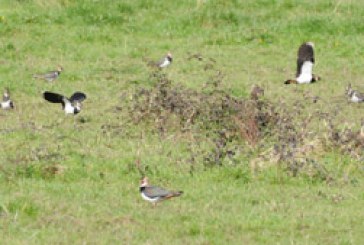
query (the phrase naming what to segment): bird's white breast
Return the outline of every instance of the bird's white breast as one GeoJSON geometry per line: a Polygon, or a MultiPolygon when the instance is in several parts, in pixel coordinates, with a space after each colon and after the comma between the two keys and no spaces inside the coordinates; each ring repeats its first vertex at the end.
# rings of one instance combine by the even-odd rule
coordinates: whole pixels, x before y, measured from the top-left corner
{"type": "Polygon", "coordinates": [[[354,92],[351,98],[351,101],[356,103],[364,101],[363,100],[363,99],[358,97],[356,93],[357,92],[354,92]]]}
{"type": "Polygon", "coordinates": [[[151,198],[145,195],[144,192],[141,192],[141,195],[144,200],[154,203],[158,201],[159,201],[160,198],[159,197],[151,198]]]}
{"type": "Polygon", "coordinates": [[[312,75],[313,63],[310,61],[305,61],[302,66],[301,68],[301,72],[299,76],[296,79],[298,83],[311,83],[312,79],[312,75]]]}
{"type": "Polygon", "coordinates": [[[70,102],[68,101],[66,102],[65,103],[65,107],[64,109],[66,114],[74,114],[74,108],[70,102]]]}
{"type": "Polygon", "coordinates": [[[6,100],[8,101],[1,102],[1,108],[5,109],[9,109],[11,106],[11,100],[6,100]]]}
{"type": "Polygon", "coordinates": [[[162,62],[164,63],[160,64],[160,67],[163,68],[169,65],[170,63],[170,62],[167,58],[162,62]]]}

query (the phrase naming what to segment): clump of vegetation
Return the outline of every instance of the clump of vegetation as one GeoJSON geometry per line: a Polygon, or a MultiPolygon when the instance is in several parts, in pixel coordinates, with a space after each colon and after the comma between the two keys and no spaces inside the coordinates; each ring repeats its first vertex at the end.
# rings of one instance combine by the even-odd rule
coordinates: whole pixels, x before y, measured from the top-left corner
{"type": "Polygon", "coordinates": [[[237,138],[246,140],[250,145],[255,145],[263,135],[266,127],[276,120],[274,110],[271,104],[259,99],[249,99],[235,98],[220,88],[221,80],[219,72],[216,76],[220,83],[213,85],[213,89],[207,92],[198,92],[187,88],[179,84],[175,84],[162,73],[158,72],[153,74],[155,81],[154,86],[150,89],[140,88],[133,96],[132,102],[129,109],[130,115],[134,122],[149,121],[155,122],[156,128],[163,134],[172,128],[180,130],[182,132],[194,130],[200,132],[204,131],[206,136],[210,135],[210,130],[218,132],[225,131],[224,135],[229,139],[237,138]]]}
{"type": "Polygon", "coordinates": [[[349,127],[345,127],[341,129],[340,124],[334,121],[330,116],[326,114],[325,117],[328,130],[327,134],[328,136],[327,138],[330,145],[340,150],[342,153],[350,155],[352,158],[363,161],[364,159],[364,120],[362,121],[360,130],[354,130],[349,127]]]}
{"type": "MultiPolygon", "coordinates": [[[[192,134],[193,139],[202,139],[210,143],[211,147],[207,150],[203,149],[196,155],[195,153],[193,159],[201,158],[206,166],[221,165],[226,157],[230,158],[235,155],[236,148],[230,146],[230,142],[240,142],[245,141],[249,145],[253,147],[263,138],[267,127],[276,121],[274,110],[270,103],[259,99],[256,94],[252,99],[235,98],[223,89],[221,72],[217,72],[212,82],[208,83],[209,88],[205,87],[205,91],[198,92],[175,83],[168,79],[165,74],[158,72],[152,75],[154,81],[154,85],[151,89],[140,88],[133,94],[129,109],[129,113],[134,123],[147,122],[151,122],[160,135],[164,136],[170,132],[176,131],[192,134]]],[[[190,143],[198,147],[198,142],[194,141],[190,143]]],[[[191,150],[192,153],[197,150],[191,150]]]]}
{"type": "MultiPolygon", "coordinates": [[[[334,126],[332,122],[337,121],[334,113],[313,112],[308,114],[305,110],[308,103],[317,103],[319,98],[312,95],[308,101],[308,96],[298,97],[290,107],[283,102],[274,102],[262,98],[264,90],[258,86],[253,86],[250,98],[239,98],[231,96],[224,88],[222,71],[216,71],[216,75],[207,84],[203,91],[199,92],[185,87],[168,79],[166,74],[157,71],[152,74],[153,85],[150,89],[140,88],[133,93],[131,102],[129,106],[129,114],[134,123],[150,123],[162,137],[176,131],[192,134],[192,139],[202,139],[211,144],[209,148],[199,149],[198,155],[195,150],[191,150],[191,160],[201,159],[205,166],[222,165],[226,158],[232,160],[237,153],[251,155],[255,154],[259,155],[251,160],[250,165],[255,172],[268,166],[274,165],[283,166],[291,176],[303,175],[312,178],[329,181],[333,179],[332,175],[319,160],[319,155],[330,147],[338,147],[345,153],[352,155],[359,159],[363,157],[364,146],[362,137],[358,133],[347,130],[339,132],[338,125],[334,126]],[[323,122],[330,122],[324,124],[318,133],[317,126],[323,122]]],[[[190,143],[198,148],[200,144],[195,141],[190,143]]]]}

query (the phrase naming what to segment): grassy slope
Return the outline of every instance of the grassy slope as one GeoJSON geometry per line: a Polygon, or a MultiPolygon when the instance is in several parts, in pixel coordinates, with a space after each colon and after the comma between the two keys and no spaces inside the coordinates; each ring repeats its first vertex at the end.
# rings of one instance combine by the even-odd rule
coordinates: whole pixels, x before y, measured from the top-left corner
{"type": "MultiPolygon", "coordinates": [[[[324,79],[322,83],[297,88],[320,95],[326,101],[318,106],[324,109],[330,108],[332,96],[342,96],[347,80],[360,87],[363,62],[364,4],[358,0],[347,2],[325,0],[313,1],[122,1],[84,1],[52,0],[17,1],[3,0],[0,4],[0,86],[9,86],[18,109],[13,112],[0,112],[2,123],[0,136],[8,142],[1,145],[0,202],[0,231],[4,244],[94,244],[128,243],[135,244],[192,244],[222,244],[225,240],[232,244],[363,244],[363,206],[362,177],[356,185],[328,186],[322,183],[312,183],[304,179],[277,178],[275,171],[269,171],[257,177],[251,177],[246,161],[235,167],[224,167],[198,172],[191,176],[186,162],[188,141],[184,136],[176,135],[163,140],[130,124],[125,111],[115,111],[115,105],[122,105],[123,91],[138,86],[149,86],[148,71],[142,61],[143,57],[157,58],[170,49],[176,60],[168,71],[169,78],[199,90],[211,74],[202,72],[199,64],[186,60],[187,53],[199,52],[215,59],[226,75],[226,84],[236,96],[245,96],[253,83],[266,87],[266,97],[275,100],[284,97],[289,101],[293,96],[286,93],[296,88],[283,86],[282,81],[294,74],[296,49],[302,41],[311,40],[317,44],[317,71],[324,79]],[[139,176],[133,165],[138,154],[148,170],[152,182],[168,187],[180,187],[186,194],[180,199],[165,203],[154,209],[140,199],[137,189],[139,176]],[[75,120],[71,117],[65,118],[57,106],[44,103],[40,95],[46,89],[70,94],[75,90],[85,91],[89,96],[84,106],[85,110],[75,120]],[[59,63],[66,69],[57,83],[49,84],[32,79],[30,74],[54,68],[59,63]],[[59,164],[65,168],[64,174],[46,178],[40,167],[59,164]],[[115,130],[104,130],[105,125],[113,125],[115,130]],[[100,101],[107,101],[102,105],[96,105],[100,101]]],[[[342,116],[349,123],[357,125],[364,107],[346,104],[343,100],[335,105],[342,107],[342,116]]],[[[350,173],[350,161],[336,153],[326,156],[325,162],[350,173]]]]}

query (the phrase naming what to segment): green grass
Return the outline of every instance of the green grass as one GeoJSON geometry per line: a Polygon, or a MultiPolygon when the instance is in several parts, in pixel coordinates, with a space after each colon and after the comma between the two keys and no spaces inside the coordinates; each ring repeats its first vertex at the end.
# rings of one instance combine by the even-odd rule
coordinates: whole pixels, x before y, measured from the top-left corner
{"type": "Polygon", "coordinates": [[[363,181],[363,164],[333,149],[318,156],[337,181],[331,184],[304,176],[290,177],[278,166],[253,175],[248,164],[253,156],[237,155],[234,163],[226,161],[223,166],[207,168],[201,162],[197,162],[192,173],[189,158],[190,136],[177,131],[160,138],[147,122],[136,126],[131,122],[126,106],[133,91],[140,87],[152,87],[152,82],[143,58],[158,59],[168,51],[174,54],[174,63],[166,71],[169,78],[199,92],[214,73],[210,71],[203,72],[203,64],[186,58],[191,54],[197,53],[216,59],[216,65],[225,75],[223,86],[235,97],[246,97],[253,83],[265,87],[265,98],[274,101],[284,100],[289,104],[298,95],[293,91],[310,92],[323,98],[319,104],[308,105],[307,111],[340,109],[338,117],[342,122],[357,128],[363,113],[363,106],[347,104],[343,95],[348,81],[355,87],[364,89],[362,77],[363,72],[364,4],[359,0],[346,1],[220,0],[158,1],[146,0],[128,1],[56,0],[1,0],[0,6],[0,88],[9,87],[16,106],[15,111],[0,111],[1,125],[0,168],[0,235],[2,244],[364,244],[363,181]],[[282,82],[295,74],[295,59],[298,46],[308,40],[315,42],[317,63],[314,71],[324,79],[315,85],[285,87],[282,82]],[[183,189],[184,195],[177,199],[162,203],[154,208],[140,198],[138,190],[140,174],[134,165],[139,158],[152,183],[173,189],[183,189]],[[88,96],[82,112],[74,118],[65,117],[59,106],[43,102],[41,94],[45,89],[69,95],[76,90],[84,91],[88,96]],[[60,63],[65,69],[58,81],[52,84],[32,79],[32,74],[53,69],[60,63]],[[52,174],[49,169],[55,166],[63,170],[61,174],[52,174]]]}

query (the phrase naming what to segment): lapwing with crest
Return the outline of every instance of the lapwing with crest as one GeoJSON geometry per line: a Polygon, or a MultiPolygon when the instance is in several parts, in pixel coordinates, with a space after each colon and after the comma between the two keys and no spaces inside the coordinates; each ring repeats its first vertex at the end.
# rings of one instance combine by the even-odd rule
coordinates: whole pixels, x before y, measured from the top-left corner
{"type": "Polygon", "coordinates": [[[62,107],[66,114],[78,114],[81,110],[82,105],[81,103],[86,99],[86,95],[84,93],[80,92],[76,92],[69,98],[63,95],[56,93],[46,91],[43,94],[44,99],[52,103],[58,103],[62,104],[62,107]]]}
{"type": "Polygon", "coordinates": [[[364,102],[364,94],[359,92],[356,90],[352,89],[352,87],[350,83],[349,83],[346,89],[346,94],[348,97],[348,101],[356,103],[364,102]]]}
{"type": "Polygon", "coordinates": [[[297,61],[297,65],[296,78],[294,79],[290,79],[285,81],[285,84],[302,84],[313,83],[322,79],[318,76],[317,76],[312,73],[314,64],[315,64],[314,49],[314,44],[311,42],[305,42],[299,47],[297,61]]]}
{"type": "Polygon", "coordinates": [[[12,109],[14,108],[14,104],[10,97],[10,93],[8,88],[7,87],[4,91],[3,95],[3,99],[0,103],[1,108],[5,110],[12,109]]]}
{"type": "Polygon", "coordinates": [[[56,70],[47,72],[42,74],[35,74],[34,73],[33,78],[41,79],[45,80],[49,82],[52,82],[58,78],[63,70],[63,68],[62,66],[58,66],[56,70]]]}
{"type": "Polygon", "coordinates": [[[154,204],[155,207],[158,202],[165,200],[175,197],[177,197],[183,194],[183,191],[170,191],[160,187],[154,186],[150,186],[147,177],[143,177],[141,180],[140,188],[140,192],[143,199],[154,204]]]}
{"type": "Polygon", "coordinates": [[[173,58],[171,52],[168,52],[167,55],[160,60],[156,62],[151,61],[151,62],[148,63],[150,66],[155,67],[162,69],[167,67],[172,64],[173,58]]]}

